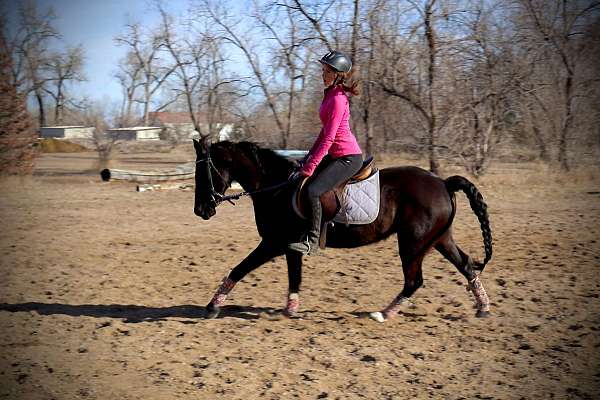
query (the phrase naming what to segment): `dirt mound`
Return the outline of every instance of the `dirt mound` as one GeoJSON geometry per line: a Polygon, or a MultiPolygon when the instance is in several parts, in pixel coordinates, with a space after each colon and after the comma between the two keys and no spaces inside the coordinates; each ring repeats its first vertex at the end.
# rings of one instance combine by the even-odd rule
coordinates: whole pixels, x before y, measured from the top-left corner
{"type": "Polygon", "coordinates": [[[39,142],[41,152],[46,153],[74,153],[79,152],[92,151],[91,150],[82,145],[67,141],[68,140],[62,140],[50,138],[51,139],[44,139],[39,142]]]}

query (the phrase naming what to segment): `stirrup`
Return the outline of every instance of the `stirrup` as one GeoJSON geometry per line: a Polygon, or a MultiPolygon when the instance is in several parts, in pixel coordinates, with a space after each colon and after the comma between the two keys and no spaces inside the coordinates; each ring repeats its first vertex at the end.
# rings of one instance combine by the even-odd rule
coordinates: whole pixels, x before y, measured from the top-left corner
{"type": "Polygon", "coordinates": [[[304,236],[302,240],[298,242],[290,243],[288,244],[287,248],[301,253],[304,255],[308,255],[310,253],[311,247],[310,242],[309,244],[308,236],[304,236]]]}
{"type": "Polygon", "coordinates": [[[314,243],[314,244],[309,240],[308,235],[304,235],[301,241],[293,243],[288,244],[287,248],[291,250],[297,251],[305,255],[313,255],[317,254],[319,249],[318,242],[314,243]]]}

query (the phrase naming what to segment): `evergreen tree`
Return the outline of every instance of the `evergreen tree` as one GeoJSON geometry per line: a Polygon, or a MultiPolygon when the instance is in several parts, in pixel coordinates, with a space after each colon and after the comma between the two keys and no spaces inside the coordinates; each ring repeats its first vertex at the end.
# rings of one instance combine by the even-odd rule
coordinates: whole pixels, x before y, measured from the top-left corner
{"type": "Polygon", "coordinates": [[[25,97],[17,91],[16,85],[11,78],[12,64],[12,58],[3,33],[0,30],[0,174],[30,174],[33,169],[36,152],[35,145],[37,141],[37,137],[31,117],[26,107],[25,97]]]}

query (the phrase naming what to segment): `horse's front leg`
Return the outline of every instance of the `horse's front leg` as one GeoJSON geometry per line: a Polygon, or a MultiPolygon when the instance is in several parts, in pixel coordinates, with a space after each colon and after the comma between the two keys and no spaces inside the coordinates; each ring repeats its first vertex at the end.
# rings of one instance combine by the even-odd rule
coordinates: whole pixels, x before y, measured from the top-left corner
{"type": "Polygon", "coordinates": [[[249,273],[275,257],[285,253],[282,247],[273,245],[268,243],[263,240],[244,260],[231,270],[228,276],[223,279],[220,285],[217,289],[212,299],[206,307],[206,318],[216,318],[220,312],[220,308],[224,303],[228,295],[237,283],[241,280],[249,273]]]}
{"type": "Polygon", "coordinates": [[[301,282],[302,255],[300,252],[287,250],[286,253],[286,258],[288,270],[288,283],[289,285],[287,302],[283,314],[288,317],[292,317],[297,314],[300,305],[299,294],[301,282]]]}

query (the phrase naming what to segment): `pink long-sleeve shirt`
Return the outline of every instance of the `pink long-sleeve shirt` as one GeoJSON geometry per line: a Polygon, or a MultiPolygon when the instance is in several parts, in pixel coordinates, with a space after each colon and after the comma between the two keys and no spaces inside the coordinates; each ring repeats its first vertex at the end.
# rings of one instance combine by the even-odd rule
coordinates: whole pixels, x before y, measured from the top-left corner
{"type": "Polygon", "coordinates": [[[306,160],[300,172],[304,175],[311,176],[316,168],[325,156],[328,154],[333,158],[337,158],[348,155],[362,154],[359,144],[350,129],[349,123],[350,115],[348,99],[341,85],[337,85],[326,92],[319,110],[319,115],[323,126],[317,139],[309,152],[306,160]]]}

